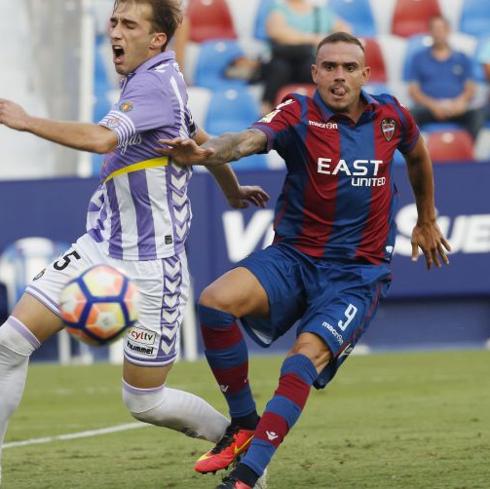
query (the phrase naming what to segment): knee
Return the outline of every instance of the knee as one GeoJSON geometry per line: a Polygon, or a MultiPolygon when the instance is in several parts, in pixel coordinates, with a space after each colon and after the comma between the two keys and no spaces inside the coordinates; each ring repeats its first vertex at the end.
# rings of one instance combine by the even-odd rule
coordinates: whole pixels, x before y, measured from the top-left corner
{"type": "Polygon", "coordinates": [[[319,336],[309,333],[303,333],[298,338],[289,353],[289,356],[300,354],[305,356],[310,359],[310,360],[318,371],[323,370],[331,360],[333,356],[328,346],[319,336]]]}
{"type": "Polygon", "coordinates": [[[220,293],[219,289],[220,288],[212,284],[205,288],[201,294],[199,300],[199,305],[212,309],[227,313],[233,314],[234,307],[233,302],[227,299],[228,294],[220,293]]]}

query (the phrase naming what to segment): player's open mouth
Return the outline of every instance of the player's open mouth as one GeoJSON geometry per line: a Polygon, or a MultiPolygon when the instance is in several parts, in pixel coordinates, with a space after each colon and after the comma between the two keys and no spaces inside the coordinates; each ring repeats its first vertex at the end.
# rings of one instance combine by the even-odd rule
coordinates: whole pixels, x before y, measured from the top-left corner
{"type": "Polygon", "coordinates": [[[331,88],[330,91],[334,96],[339,97],[343,97],[345,94],[346,96],[347,91],[345,87],[340,85],[338,85],[331,88]]]}
{"type": "Polygon", "coordinates": [[[112,47],[113,53],[113,59],[115,64],[121,64],[124,60],[124,50],[121,46],[117,46],[113,45],[112,47]]]}

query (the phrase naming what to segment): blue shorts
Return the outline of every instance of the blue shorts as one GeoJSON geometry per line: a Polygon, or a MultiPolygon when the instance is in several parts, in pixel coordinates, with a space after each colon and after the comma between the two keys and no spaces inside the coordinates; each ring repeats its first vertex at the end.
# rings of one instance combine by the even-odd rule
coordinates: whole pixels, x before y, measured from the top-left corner
{"type": "Polygon", "coordinates": [[[243,326],[252,339],[262,346],[267,347],[284,334],[296,323],[297,335],[304,332],[314,333],[324,340],[331,352],[334,359],[319,376],[314,386],[321,389],[332,379],[338,368],[347,357],[360,337],[367,328],[376,311],[380,297],[387,293],[392,278],[388,264],[376,265],[332,262],[307,256],[289,245],[281,244],[274,244],[263,250],[255,252],[237,264],[237,267],[244,267],[256,276],[268,295],[270,312],[268,318],[246,316],[241,319],[243,326]]]}

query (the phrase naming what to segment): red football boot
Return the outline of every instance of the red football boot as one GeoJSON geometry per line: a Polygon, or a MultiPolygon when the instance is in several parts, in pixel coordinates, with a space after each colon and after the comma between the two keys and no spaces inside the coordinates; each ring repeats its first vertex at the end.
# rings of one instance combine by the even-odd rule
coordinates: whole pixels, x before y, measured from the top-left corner
{"type": "Polygon", "coordinates": [[[200,457],[194,467],[197,472],[204,473],[215,472],[226,468],[240,456],[244,452],[248,449],[256,430],[249,430],[241,429],[237,426],[229,425],[224,435],[215,447],[200,457]]]}

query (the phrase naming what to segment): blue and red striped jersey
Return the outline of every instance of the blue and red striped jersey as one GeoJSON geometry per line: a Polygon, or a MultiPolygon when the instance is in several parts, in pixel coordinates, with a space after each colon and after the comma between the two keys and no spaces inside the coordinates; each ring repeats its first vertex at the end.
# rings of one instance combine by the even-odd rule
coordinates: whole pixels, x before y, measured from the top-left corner
{"type": "Polygon", "coordinates": [[[391,261],[395,236],[394,213],[397,190],[392,178],[393,157],[396,150],[407,153],[416,145],[420,132],[411,114],[394,97],[385,94],[374,97],[362,91],[361,95],[367,103],[364,111],[357,123],[345,116],[331,111],[321,98],[317,90],[313,98],[294,94],[287,95],[276,109],[252,126],[264,132],[268,140],[267,152],[274,148],[286,162],[287,175],[276,205],[274,223],[275,241],[290,244],[309,256],[344,261],[363,261],[377,264],[391,261]]]}

